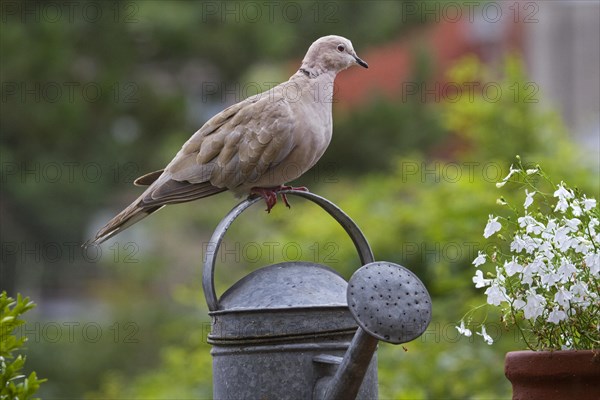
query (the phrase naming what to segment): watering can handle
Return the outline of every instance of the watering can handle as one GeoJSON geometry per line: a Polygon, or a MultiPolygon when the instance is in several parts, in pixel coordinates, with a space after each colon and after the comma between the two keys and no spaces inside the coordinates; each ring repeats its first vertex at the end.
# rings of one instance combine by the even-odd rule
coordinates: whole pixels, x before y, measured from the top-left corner
{"type": "MultiPolygon", "coordinates": [[[[210,311],[216,311],[219,307],[214,285],[214,272],[217,255],[222,239],[234,220],[248,208],[263,199],[259,197],[253,197],[245,200],[240,203],[229,212],[220,222],[214,232],[207,246],[204,259],[203,278],[203,288],[207,304],[210,311]]],[[[327,199],[312,193],[306,191],[290,190],[283,190],[278,193],[299,196],[309,200],[318,205],[329,214],[342,226],[353,242],[357,250],[362,266],[375,261],[370,247],[365,237],[353,220],[338,207],[327,199]]]]}

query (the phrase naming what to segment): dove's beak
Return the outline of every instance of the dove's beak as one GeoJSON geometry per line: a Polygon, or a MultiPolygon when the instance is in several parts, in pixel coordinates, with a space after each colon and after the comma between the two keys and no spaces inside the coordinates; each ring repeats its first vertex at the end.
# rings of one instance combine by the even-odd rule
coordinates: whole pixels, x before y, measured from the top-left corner
{"type": "Polygon", "coordinates": [[[354,56],[357,63],[359,65],[365,68],[368,68],[368,64],[357,56],[354,56]]]}

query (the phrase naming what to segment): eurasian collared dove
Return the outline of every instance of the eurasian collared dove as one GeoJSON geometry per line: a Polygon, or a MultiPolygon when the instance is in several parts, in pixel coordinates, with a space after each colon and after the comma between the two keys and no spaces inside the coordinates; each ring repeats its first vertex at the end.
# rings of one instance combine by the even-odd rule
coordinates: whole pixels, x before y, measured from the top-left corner
{"type": "MultiPolygon", "coordinates": [[[[182,147],[175,157],[164,169],[144,175],[135,181],[136,185],[149,187],[136,200],[106,224],[88,244],[99,244],[166,205],[191,201],[229,190],[239,197],[253,194],[262,196],[266,200],[268,212],[276,204],[278,191],[288,187],[282,185],[299,177],[316,163],[329,145],[332,133],[332,116],[333,84],[337,73],[355,64],[368,68],[368,64],[357,56],[350,41],[343,37],[332,35],[318,38],[310,47],[298,71],[287,81],[265,92],[255,95],[227,108],[207,121],[182,147]]],[[[283,194],[282,200],[289,206],[283,194]]]]}

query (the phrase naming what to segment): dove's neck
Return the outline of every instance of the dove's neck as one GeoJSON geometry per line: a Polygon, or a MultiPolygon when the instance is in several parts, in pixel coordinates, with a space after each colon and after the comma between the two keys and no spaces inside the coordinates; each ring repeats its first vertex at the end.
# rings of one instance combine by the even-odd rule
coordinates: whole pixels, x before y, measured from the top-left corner
{"type": "Polygon", "coordinates": [[[312,79],[326,75],[330,76],[333,81],[337,73],[313,62],[304,61],[298,71],[299,74],[302,74],[311,79],[312,79]]]}

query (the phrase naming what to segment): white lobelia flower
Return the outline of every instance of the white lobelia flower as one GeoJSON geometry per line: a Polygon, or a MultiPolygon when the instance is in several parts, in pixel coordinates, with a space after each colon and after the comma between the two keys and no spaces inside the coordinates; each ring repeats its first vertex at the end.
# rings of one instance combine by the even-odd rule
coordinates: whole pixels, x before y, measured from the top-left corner
{"type": "Polygon", "coordinates": [[[569,234],[571,232],[570,228],[564,226],[560,226],[555,232],[553,240],[554,243],[559,250],[563,252],[567,251],[568,249],[577,244],[569,234]]]}
{"type": "Polygon", "coordinates": [[[523,267],[521,264],[517,263],[515,257],[513,256],[511,262],[505,261],[504,268],[506,272],[507,276],[511,276],[515,274],[516,273],[521,272],[523,271],[523,267]]]}
{"type": "Polygon", "coordinates": [[[600,275],[600,252],[597,251],[596,253],[590,253],[584,256],[584,261],[587,268],[589,268],[590,272],[593,276],[599,277],[600,275]]]}
{"type": "Polygon", "coordinates": [[[561,287],[556,293],[554,297],[554,301],[559,305],[562,307],[569,308],[570,306],[569,302],[572,298],[572,294],[567,289],[566,291],[564,287],[561,287]]]}
{"type": "Polygon", "coordinates": [[[577,252],[581,254],[586,254],[590,252],[593,248],[590,241],[589,242],[586,238],[580,237],[575,237],[574,240],[576,243],[573,247],[573,249],[577,252]]]}
{"type": "Polygon", "coordinates": [[[553,286],[558,282],[560,281],[561,276],[557,273],[541,273],[540,276],[542,285],[549,287],[553,286]]]}
{"type": "Polygon", "coordinates": [[[472,263],[475,267],[479,267],[481,265],[485,263],[486,259],[486,254],[480,251],[478,251],[478,256],[474,259],[472,263]]]}
{"type": "Polygon", "coordinates": [[[570,262],[563,262],[557,271],[560,276],[560,281],[564,283],[570,280],[570,278],[574,276],[577,272],[575,265],[570,262]]]}
{"type": "Polygon", "coordinates": [[[537,293],[531,292],[527,294],[527,302],[524,308],[523,307],[524,313],[524,317],[527,319],[535,319],[542,315],[545,305],[545,298],[537,293]]]}
{"type": "Polygon", "coordinates": [[[527,269],[531,274],[535,274],[543,268],[545,267],[545,264],[544,259],[540,258],[535,258],[527,267],[527,269]]]}
{"type": "Polygon", "coordinates": [[[569,228],[571,231],[572,232],[576,232],[578,229],[578,227],[581,222],[578,218],[573,218],[571,219],[565,219],[565,226],[569,228]]]}
{"type": "Polygon", "coordinates": [[[563,320],[567,319],[567,315],[564,311],[559,309],[556,306],[550,313],[547,319],[547,321],[555,324],[559,324],[563,320]]]}
{"type": "Polygon", "coordinates": [[[560,182],[562,183],[558,185],[558,189],[554,193],[554,197],[558,198],[558,201],[554,211],[559,211],[564,213],[568,209],[568,204],[567,200],[573,198],[574,196],[573,192],[569,190],[564,187],[564,182],[560,182]]]}
{"type": "Polygon", "coordinates": [[[489,286],[492,281],[491,279],[485,279],[481,270],[477,270],[474,277],[472,279],[473,283],[475,283],[475,287],[478,288],[489,286]]]}
{"type": "Polygon", "coordinates": [[[568,208],[568,204],[567,200],[563,198],[564,199],[559,199],[554,210],[555,212],[558,211],[562,212],[563,214],[568,208]]]}
{"type": "Polygon", "coordinates": [[[484,230],[484,235],[483,233],[484,238],[488,238],[501,229],[501,224],[497,221],[498,217],[494,217],[490,213],[489,217],[488,222],[484,230]]]}
{"type": "Polygon", "coordinates": [[[526,172],[527,175],[531,175],[536,173],[540,170],[537,168],[533,168],[535,169],[527,169],[526,172]]]}
{"type": "Polygon", "coordinates": [[[493,305],[497,306],[501,304],[505,299],[505,295],[504,288],[500,287],[497,283],[493,282],[491,286],[486,289],[485,293],[487,296],[487,303],[493,305]]]}
{"type": "Polygon", "coordinates": [[[573,213],[574,216],[581,216],[582,212],[581,208],[580,203],[576,198],[572,203],[571,206],[573,213]]]}
{"type": "Polygon", "coordinates": [[[526,233],[533,233],[536,235],[540,235],[544,230],[545,226],[530,215],[526,215],[518,218],[518,222],[520,227],[526,229],[526,233]]]}
{"type": "Polygon", "coordinates": [[[554,238],[555,233],[556,231],[557,223],[555,219],[549,219],[546,225],[546,226],[541,234],[542,238],[547,240],[550,239],[554,238]]]}
{"type": "Polygon", "coordinates": [[[523,283],[531,286],[534,282],[534,278],[537,278],[537,272],[539,269],[538,263],[542,262],[542,266],[544,262],[536,258],[530,263],[526,265],[523,265],[523,269],[521,277],[521,280],[523,283]]]}
{"type": "Polygon", "coordinates": [[[564,182],[562,182],[558,185],[558,189],[554,192],[554,197],[556,197],[560,199],[570,199],[574,197],[574,195],[572,191],[564,187],[564,182]]]}
{"type": "Polygon", "coordinates": [[[525,188],[526,198],[524,204],[524,208],[527,209],[533,202],[533,196],[535,195],[536,191],[531,192],[531,193],[526,189],[525,188]]]}
{"type": "Polygon", "coordinates": [[[515,169],[514,170],[513,165],[511,165],[510,168],[508,175],[504,178],[503,178],[501,182],[496,183],[496,187],[499,188],[500,188],[505,185],[510,178],[514,173],[519,172],[519,169],[515,169]]]}
{"type": "Polygon", "coordinates": [[[596,207],[596,200],[593,198],[588,199],[584,194],[583,197],[583,206],[585,211],[587,212],[596,207]]]}
{"type": "Polygon", "coordinates": [[[492,345],[493,344],[493,340],[492,337],[487,334],[486,330],[484,325],[482,325],[481,330],[481,332],[476,332],[476,334],[482,336],[484,340],[488,345],[492,345]]]}
{"type": "Polygon", "coordinates": [[[510,247],[511,251],[521,252],[525,249],[526,245],[525,241],[519,235],[515,235],[512,242],[511,241],[510,247]]]}
{"type": "Polygon", "coordinates": [[[526,304],[526,302],[519,298],[517,298],[512,304],[512,306],[516,309],[514,310],[519,310],[523,309],[526,304]]]}
{"type": "Polygon", "coordinates": [[[543,241],[538,248],[538,252],[539,256],[543,256],[545,259],[550,260],[554,258],[553,247],[551,242],[547,241],[543,241]]]}
{"type": "Polygon", "coordinates": [[[579,281],[570,287],[569,291],[572,297],[572,302],[582,304],[588,304],[588,299],[587,301],[589,291],[587,283],[579,281]]]}
{"type": "Polygon", "coordinates": [[[542,240],[538,238],[532,238],[527,235],[520,236],[516,234],[510,247],[512,251],[522,252],[524,249],[527,253],[531,254],[542,244],[542,240]]]}
{"type": "Polygon", "coordinates": [[[472,334],[471,330],[467,328],[465,328],[464,321],[461,321],[461,322],[460,326],[457,326],[456,328],[460,334],[466,336],[466,337],[470,337],[472,334]]]}

